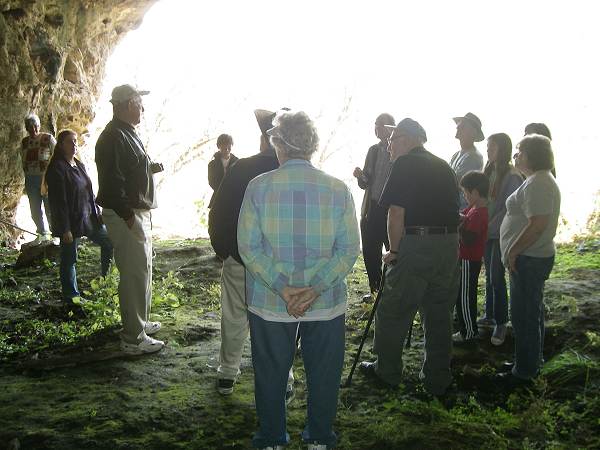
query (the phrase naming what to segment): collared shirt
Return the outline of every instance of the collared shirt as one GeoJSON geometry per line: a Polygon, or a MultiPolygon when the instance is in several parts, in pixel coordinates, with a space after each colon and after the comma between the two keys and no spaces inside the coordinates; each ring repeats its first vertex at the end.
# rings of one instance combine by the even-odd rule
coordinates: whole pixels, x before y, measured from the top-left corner
{"type": "MultiPolygon", "coordinates": [[[[450,165],[455,173],[457,181],[459,184],[463,176],[468,172],[473,170],[477,171],[481,171],[483,167],[483,156],[474,146],[470,149],[462,150],[455,153],[451,158],[450,165]]],[[[461,210],[467,207],[467,203],[461,190],[459,190],[459,196],[461,210]]]]}
{"type": "Polygon", "coordinates": [[[266,320],[284,322],[300,321],[329,320],[345,313],[347,297],[346,276],[353,267],[360,250],[358,227],[352,196],[347,186],[341,181],[315,168],[307,160],[293,159],[283,164],[280,168],[256,177],[247,187],[239,217],[237,237],[239,252],[246,267],[246,300],[250,311],[266,320]],[[304,316],[298,319],[287,314],[286,305],[280,294],[287,285],[297,287],[311,286],[319,295],[304,316]]]}
{"type": "Polygon", "coordinates": [[[33,138],[29,136],[23,138],[21,153],[24,172],[27,175],[42,175],[46,170],[53,152],[56,142],[55,138],[49,133],[40,132],[37,136],[33,138]]]}

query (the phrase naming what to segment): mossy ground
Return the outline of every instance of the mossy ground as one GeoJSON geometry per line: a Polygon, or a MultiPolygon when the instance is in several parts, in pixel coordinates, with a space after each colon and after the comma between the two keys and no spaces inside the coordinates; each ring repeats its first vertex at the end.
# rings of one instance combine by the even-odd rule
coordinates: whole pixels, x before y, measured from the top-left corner
{"type": "MultiPolygon", "coordinates": [[[[158,354],[128,358],[118,351],[118,316],[116,312],[116,271],[104,282],[93,278],[98,269],[98,250],[83,244],[78,265],[79,281],[92,303],[84,305],[65,305],[60,299],[57,265],[49,261],[18,271],[10,267],[17,253],[2,249],[0,255],[0,449],[17,437],[23,449],[247,449],[256,423],[253,394],[253,379],[248,342],[245,351],[241,374],[232,397],[222,397],[215,391],[215,368],[218,355],[220,314],[218,277],[220,267],[206,241],[156,242],[154,318],[164,324],[158,335],[168,346],[158,354]]],[[[495,348],[485,340],[477,351],[456,350],[453,363],[454,385],[443,401],[429,397],[418,380],[423,348],[422,329],[415,325],[412,347],[405,352],[405,381],[398,390],[378,390],[357,372],[351,387],[341,390],[336,425],[340,449],[482,449],[600,448],[600,257],[597,248],[578,253],[576,243],[560,247],[556,267],[546,289],[547,319],[546,366],[533,387],[509,392],[494,384],[491,377],[501,362],[512,358],[512,338],[495,348]]],[[[367,285],[360,260],[348,279],[351,298],[347,318],[346,376],[355,354],[372,304],[360,302],[367,285]]],[[[307,406],[301,357],[296,357],[297,394],[288,411],[288,430],[292,438],[289,449],[301,448],[300,436],[307,406]]],[[[360,359],[370,359],[370,338],[360,359]]]]}

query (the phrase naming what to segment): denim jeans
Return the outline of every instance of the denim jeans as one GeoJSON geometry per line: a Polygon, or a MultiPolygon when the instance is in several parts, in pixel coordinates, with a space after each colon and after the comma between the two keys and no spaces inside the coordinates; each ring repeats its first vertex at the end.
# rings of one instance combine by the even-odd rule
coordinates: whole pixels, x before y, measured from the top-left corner
{"type": "MultiPolygon", "coordinates": [[[[80,239],[76,238],[70,243],[64,243],[62,239],[60,245],[60,278],[63,298],[68,299],[80,296],[77,284],[75,266],[77,259],[77,250],[80,239]]],[[[101,273],[103,277],[107,274],[113,254],[113,248],[107,234],[106,227],[102,225],[87,236],[91,241],[99,245],[101,249],[101,273]]]]}
{"type": "Polygon", "coordinates": [[[508,321],[508,301],[507,288],[505,274],[505,268],[502,262],[499,239],[488,239],[485,249],[484,260],[485,266],[486,286],[485,317],[488,319],[494,320],[497,325],[505,325],[508,321]]]}
{"type": "Polygon", "coordinates": [[[289,372],[292,365],[296,347],[296,332],[300,334],[302,356],[306,373],[307,397],[307,423],[302,434],[303,441],[335,447],[337,438],[333,430],[333,424],[336,415],[338,394],[344,359],[345,335],[345,316],[341,315],[331,320],[321,321],[277,322],[267,321],[256,315],[248,312],[251,337],[252,358],[255,375],[255,400],[259,424],[259,429],[253,438],[253,446],[259,448],[286,444],[290,441],[286,429],[286,414],[285,395],[289,372]]]}
{"type": "Polygon", "coordinates": [[[554,264],[554,256],[548,257],[534,257],[519,255],[516,260],[516,272],[510,272],[510,297],[511,315],[515,344],[515,364],[512,372],[516,377],[527,379],[537,376],[543,360],[544,328],[544,313],[543,294],[545,281],[549,276],[554,264]]]}
{"type": "Polygon", "coordinates": [[[38,234],[43,234],[47,232],[47,229],[44,222],[42,210],[42,203],[43,203],[47,221],[50,223],[50,209],[47,196],[42,196],[41,191],[42,175],[25,175],[25,187],[29,202],[31,217],[36,226],[36,230],[38,234]]]}

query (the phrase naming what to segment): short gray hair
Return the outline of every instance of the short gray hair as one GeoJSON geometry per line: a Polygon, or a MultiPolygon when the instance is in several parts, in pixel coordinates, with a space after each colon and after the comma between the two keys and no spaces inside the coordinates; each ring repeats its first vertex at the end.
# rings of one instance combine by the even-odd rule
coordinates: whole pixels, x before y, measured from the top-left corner
{"type": "Polygon", "coordinates": [[[297,158],[310,159],[313,154],[318,150],[319,142],[317,131],[312,121],[304,111],[282,111],[278,112],[273,120],[274,127],[267,131],[272,145],[278,150],[290,158],[297,158]]]}
{"type": "Polygon", "coordinates": [[[32,113],[30,113],[25,117],[24,122],[26,128],[30,125],[36,124],[39,128],[41,124],[39,118],[36,114],[32,113]]]}

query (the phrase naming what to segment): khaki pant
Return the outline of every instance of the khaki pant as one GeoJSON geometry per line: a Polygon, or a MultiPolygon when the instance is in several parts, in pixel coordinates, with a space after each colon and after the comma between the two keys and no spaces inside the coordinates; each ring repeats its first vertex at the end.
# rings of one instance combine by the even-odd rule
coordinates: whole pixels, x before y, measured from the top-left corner
{"type": "Polygon", "coordinates": [[[249,333],[248,314],[245,299],[245,268],[230,256],[223,263],[221,279],[221,304],[222,308],[221,325],[220,363],[217,370],[219,378],[234,379],[238,376],[244,345],[249,333]]]}
{"type": "Polygon", "coordinates": [[[144,327],[149,318],[152,294],[152,244],[151,213],[147,210],[134,210],[135,216],[135,222],[130,230],[125,221],[112,210],[103,209],[103,218],[110,239],[114,247],[114,256],[116,265],[120,273],[120,280],[118,290],[122,324],[121,340],[133,344],[141,342],[146,336],[144,327]]]}

